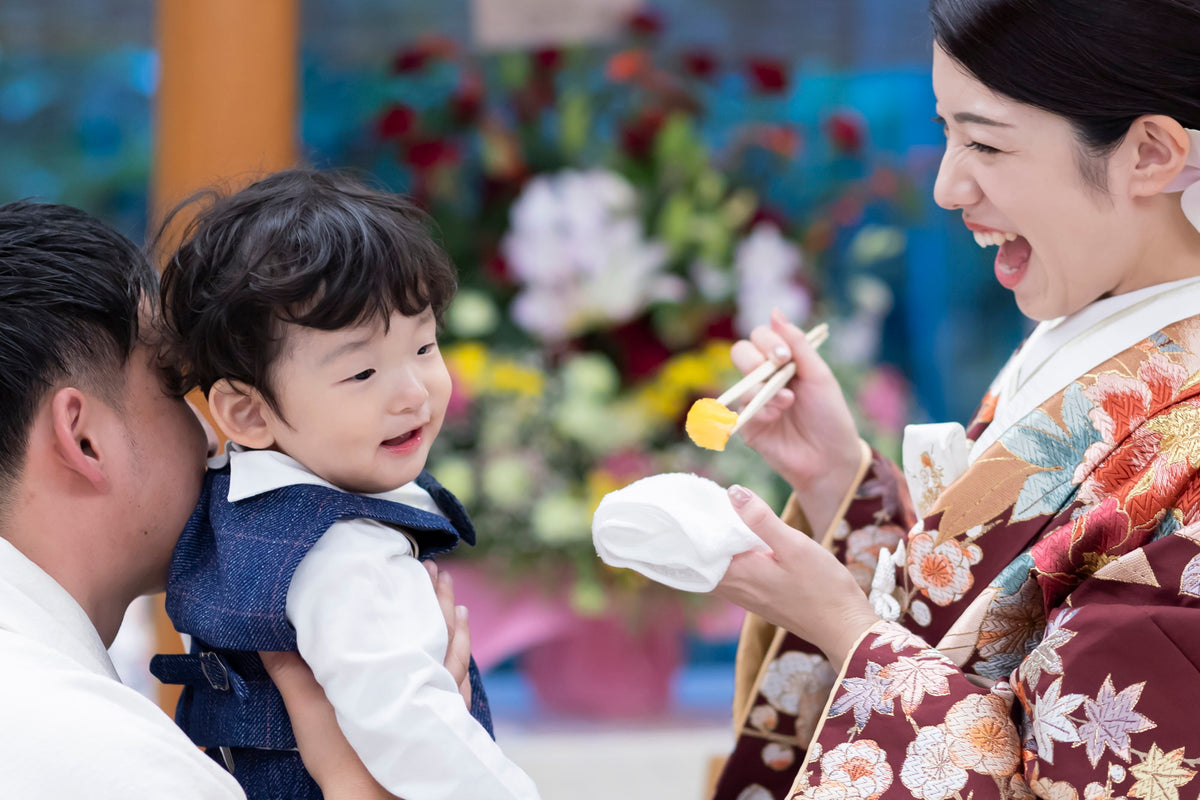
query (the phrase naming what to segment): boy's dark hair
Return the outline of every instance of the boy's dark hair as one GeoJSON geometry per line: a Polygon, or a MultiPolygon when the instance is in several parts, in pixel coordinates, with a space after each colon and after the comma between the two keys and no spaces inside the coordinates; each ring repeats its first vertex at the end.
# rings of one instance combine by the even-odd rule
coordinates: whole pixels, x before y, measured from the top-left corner
{"type": "MultiPolygon", "coordinates": [[[[1164,113],[1188,128],[1200,128],[1200,0],[930,0],[930,12],[935,42],[988,88],[1013,99],[1067,118],[1073,125],[1085,155],[1101,159],[1117,148],[1138,116],[1164,113]]],[[[1096,165],[1081,161],[1084,176],[1093,186],[1104,189],[1105,175],[1096,165]]]]}
{"type": "Polygon", "coordinates": [[[144,298],[152,305],[156,297],[157,275],[138,246],[96,218],[74,207],[20,201],[0,206],[0,515],[4,511],[23,469],[33,418],[46,394],[66,383],[86,388],[119,408],[124,379],[123,370],[139,336],[139,308],[144,298]]]}
{"type": "Polygon", "coordinates": [[[164,232],[176,214],[199,201],[208,203],[185,230],[182,243],[164,267],[161,290],[165,333],[164,356],[180,373],[179,392],[198,386],[206,393],[223,377],[257,389],[277,414],[283,415],[271,383],[271,368],[281,352],[284,322],[324,330],[335,330],[377,319],[387,321],[394,310],[411,317],[431,307],[439,321],[457,288],[455,268],[430,233],[427,217],[404,197],[373,188],[344,173],[296,169],[270,175],[231,195],[206,190],[184,202],[166,219],[164,232]]]}

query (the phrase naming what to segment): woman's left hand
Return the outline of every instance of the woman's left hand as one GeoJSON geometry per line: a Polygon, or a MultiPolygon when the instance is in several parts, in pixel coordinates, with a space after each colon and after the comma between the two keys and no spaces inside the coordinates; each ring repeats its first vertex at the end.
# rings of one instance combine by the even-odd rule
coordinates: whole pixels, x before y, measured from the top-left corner
{"type": "Polygon", "coordinates": [[[836,670],[841,666],[862,634],[879,620],[868,599],[844,565],[830,552],[807,535],[785,524],[762,499],[743,487],[735,486],[729,489],[731,503],[748,527],[766,543],[771,552],[753,551],[737,555],[713,593],[783,628],[819,647],[836,670]]]}

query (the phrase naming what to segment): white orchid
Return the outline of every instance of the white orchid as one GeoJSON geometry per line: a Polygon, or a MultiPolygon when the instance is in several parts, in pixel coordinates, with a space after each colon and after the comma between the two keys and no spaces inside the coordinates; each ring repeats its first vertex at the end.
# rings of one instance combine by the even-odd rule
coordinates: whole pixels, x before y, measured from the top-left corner
{"type": "Polygon", "coordinates": [[[542,340],[557,341],[578,334],[597,324],[608,325],[630,321],[654,302],[681,299],[686,295],[686,282],[664,273],[669,251],[665,245],[647,237],[638,215],[636,191],[622,176],[602,170],[564,170],[558,173],[537,176],[529,182],[510,212],[511,227],[500,247],[522,287],[513,302],[512,316],[520,326],[542,340]]]}
{"type": "Polygon", "coordinates": [[[813,299],[809,291],[797,282],[803,267],[803,254],[798,246],[784,237],[776,226],[767,222],[759,222],[736,247],[734,268],[737,279],[735,328],[740,335],[747,336],[753,328],[766,322],[772,309],[778,307],[787,318],[797,324],[803,324],[812,310],[813,299]]]}

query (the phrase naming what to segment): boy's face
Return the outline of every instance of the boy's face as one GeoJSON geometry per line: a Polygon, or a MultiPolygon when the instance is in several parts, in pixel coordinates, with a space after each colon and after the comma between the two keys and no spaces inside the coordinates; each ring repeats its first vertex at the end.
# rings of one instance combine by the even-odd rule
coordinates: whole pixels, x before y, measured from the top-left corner
{"type": "Polygon", "coordinates": [[[276,397],[287,422],[267,409],[263,409],[276,447],[296,459],[321,478],[345,490],[360,493],[386,492],[414,480],[424,467],[432,443],[440,431],[451,390],[451,380],[437,343],[436,320],[429,309],[411,318],[394,311],[386,328],[383,320],[374,320],[358,327],[329,331],[287,325],[283,353],[272,371],[276,397]]]}

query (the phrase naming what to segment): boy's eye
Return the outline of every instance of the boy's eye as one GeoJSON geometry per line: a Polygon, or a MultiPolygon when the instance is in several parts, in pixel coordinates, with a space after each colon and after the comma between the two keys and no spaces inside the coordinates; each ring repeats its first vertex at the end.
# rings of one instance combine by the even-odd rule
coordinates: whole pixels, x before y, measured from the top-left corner
{"type": "Polygon", "coordinates": [[[418,355],[424,355],[429,353],[433,351],[436,347],[436,342],[430,343],[423,346],[418,350],[418,355]]]}
{"type": "Polygon", "coordinates": [[[354,375],[351,380],[358,381],[364,381],[371,377],[376,371],[375,369],[368,369],[360,372],[354,375]]]}

